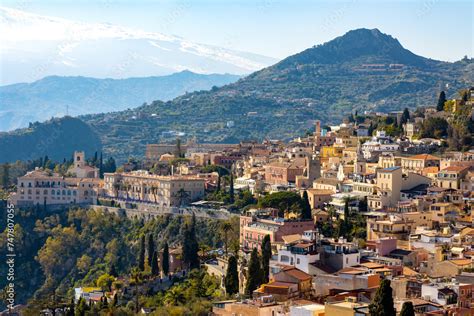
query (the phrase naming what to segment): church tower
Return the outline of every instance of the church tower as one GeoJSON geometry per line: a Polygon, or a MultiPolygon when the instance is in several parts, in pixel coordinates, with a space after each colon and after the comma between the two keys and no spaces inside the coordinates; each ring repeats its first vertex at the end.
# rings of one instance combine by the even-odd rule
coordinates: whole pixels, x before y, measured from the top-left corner
{"type": "Polygon", "coordinates": [[[74,166],[77,168],[83,168],[85,165],[85,155],[84,151],[75,151],[74,154],[74,166]]]}

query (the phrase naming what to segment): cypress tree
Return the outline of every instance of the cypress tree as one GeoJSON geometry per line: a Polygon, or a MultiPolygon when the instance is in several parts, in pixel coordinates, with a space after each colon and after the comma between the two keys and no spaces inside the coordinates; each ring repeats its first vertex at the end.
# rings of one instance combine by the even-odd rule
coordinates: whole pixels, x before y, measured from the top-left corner
{"type": "Polygon", "coordinates": [[[245,290],[245,294],[251,296],[254,290],[256,290],[262,283],[262,269],[261,269],[259,256],[256,248],[254,248],[251,255],[248,266],[247,275],[247,280],[245,290]]]}
{"type": "Polygon", "coordinates": [[[141,270],[139,271],[144,271],[145,267],[145,237],[143,234],[141,237],[140,244],[138,260],[138,268],[141,270]]]}
{"type": "Polygon", "coordinates": [[[103,156],[102,151],[100,155],[99,166],[99,177],[102,178],[103,178],[104,171],[103,160],[103,156]]]}
{"type": "Polygon", "coordinates": [[[235,202],[234,189],[234,184],[233,171],[231,167],[230,178],[230,182],[229,193],[230,197],[229,201],[231,205],[232,204],[235,202]]]}
{"type": "Polygon", "coordinates": [[[303,205],[302,211],[301,218],[306,220],[312,218],[311,206],[310,205],[307,191],[305,190],[303,193],[303,205]]]}
{"type": "Polygon", "coordinates": [[[382,280],[378,289],[372,302],[369,306],[370,315],[385,316],[395,316],[396,312],[394,306],[393,298],[392,293],[392,289],[390,285],[390,280],[386,279],[382,280]]]}
{"type": "Polygon", "coordinates": [[[163,250],[162,259],[162,268],[164,275],[168,275],[169,271],[169,250],[168,243],[165,243],[163,250]]]}
{"type": "Polygon", "coordinates": [[[151,266],[152,262],[152,257],[155,251],[155,247],[154,242],[153,235],[151,232],[148,236],[147,253],[147,261],[149,266],[151,266]]]}
{"type": "Polygon", "coordinates": [[[154,251],[152,256],[151,265],[151,272],[153,276],[157,276],[159,273],[158,260],[157,256],[157,252],[155,251],[154,251]]]}
{"type": "Polygon", "coordinates": [[[410,118],[410,114],[408,108],[405,108],[402,115],[401,120],[401,124],[403,124],[407,123],[410,118]]]}
{"type": "Polygon", "coordinates": [[[199,256],[198,258],[199,245],[196,236],[195,226],[196,224],[195,214],[192,215],[191,223],[186,223],[184,232],[183,253],[183,260],[186,265],[191,269],[199,268],[199,256]]]}
{"type": "Polygon", "coordinates": [[[238,269],[237,264],[237,260],[235,256],[230,256],[229,258],[227,270],[225,280],[225,285],[226,293],[230,295],[238,293],[239,289],[238,269]]]}
{"type": "Polygon", "coordinates": [[[401,311],[399,315],[402,316],[415,316],[414,307],[413,309],[413,304],[411,301],[407,301],[403,303],[401,311]]]}
{"type": "Polygon", "coordinates": [[[443,111],[444,109],[444,105],[447,100],[446,99],[446,95],[444,91],[441,91],[439,95],[439,96],[436,109],[438,110],[436,111],[443,111]]]}
{"type": "Polygon", "coordinates": [[[262,250],[262,266],[263,276],[262,283],[267,283],[269,280],[269,264],[272,254],[271,246],[270,235],[266,235],[263,239],[261,248],[262,250]]]}

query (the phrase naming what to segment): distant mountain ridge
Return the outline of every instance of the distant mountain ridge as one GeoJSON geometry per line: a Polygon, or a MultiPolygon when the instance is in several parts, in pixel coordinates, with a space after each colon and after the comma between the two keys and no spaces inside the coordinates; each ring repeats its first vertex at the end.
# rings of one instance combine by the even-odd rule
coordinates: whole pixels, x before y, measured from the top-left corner
{"type": "Polygon", "coordinates": [[[210,89],[214,86],[220,86],[237,81],[240,77],[236,75],[226,74],[212,74],[206,75],[198,74],[188,71],[183,71],[172,75],[137,78],[117,79],[99,79],[79,76],[73,77],[50,76],[34,82],[9,85],[0,87],[0,132],[28,126],[28,122],[44,121],[53,117],[60,117],[66,114],[74,116],[93,113],[117,111],[137,107],[146,102],[157,100],[167,101],[187,92],[210,89]]]}
{"type": "Polygon", "coordinates": [[[289,57],[274,65],[255,72],[235,82],[212,90],[189,93],[166,102],[156,101],[135,109],[99,115],[86,115],[81,117],[100,137],[105,153],[123,161],[129,156],[140,156],[144,154],[146,144],[169,140],[164,137],[170,130],[182,132],[200,142],[237,142],[242,139],[259,139],[268,138],[289,139],[312,128],[315,119],[320,119],[326,124],[339,122],[345,116],[354,111],[389,111],[434,105],[441,89],[446,90],[448,97],[454,96],[459,89],[472,85],[474,81],[474,64],[472,59],[464,59],[454,63],[438,61],[418,56],[405,49],[396,39],[377,30],[360,29],[349,32],[342,36],[289,57]]]}
{"type": "Polygon", "coordinates": [[[187,39],[157,32],[152,32],[106,23],[89,23],[42,15],[6,7],[0,6],[0,40],[2,44],[2,56],[0,63],[3,73],[8,75],[0,76],[0,84],[9,84],[21,82],[31,82],[52,75],[120,79],[134,77],[162,76],[185,70],[203,74],[220,73],[229,73],[243,75],[273,64],[277,59],[248,52],[239,51],[213,45],[203,44],[187,39]]]}

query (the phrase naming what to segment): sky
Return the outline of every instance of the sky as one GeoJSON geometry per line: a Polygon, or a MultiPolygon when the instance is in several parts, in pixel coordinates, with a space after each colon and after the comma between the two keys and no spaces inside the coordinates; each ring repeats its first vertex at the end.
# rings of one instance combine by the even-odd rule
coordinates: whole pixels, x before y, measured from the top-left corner
{"type": "Polygon", "coordinates": [[[144,30],[179,36],[196,42],[256,53],[281,59],[317,44],[323,43],[356,28],[376,28],[397,38],[404,47],[422,56],[445,61],[454,61],[466,56],[473,57],[474,47],[473,33],[474,25],[473,17],[474,1],[421,0],[415,1],[351,0],[347,1],[249,0],[231,1],[219,0],[143,1],[108,0],[44,1],[14,0],[1,0],[0,5],[39,14],[86,22],[105,22],[144,30]]]}

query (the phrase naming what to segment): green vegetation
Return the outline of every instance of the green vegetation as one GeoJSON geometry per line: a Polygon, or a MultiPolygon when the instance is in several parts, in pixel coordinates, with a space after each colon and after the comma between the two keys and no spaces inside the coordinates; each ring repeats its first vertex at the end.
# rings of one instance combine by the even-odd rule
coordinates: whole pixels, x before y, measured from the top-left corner
{"type": "Polygon", "coordinates": [[[272,254],[270,235],[265,235],[265,236],[262,241],[261,247],[262,257],[262,261],[261,265],[262,265],[263,278],[262,283],[268,283],[269,281],[269,271],[270,261],[272,254]]]}
{"type": "Polygon", "coordinates": [[[402,47],[398,41],[375,30],[356,30],[325,44],[313,47],[281,61],[275,65],[251,74],[235,83],[207,91],[200,91],[186,94],[167,102],[155,101],[138,108],[111,113],[85,116],[81,117],[100,137],[106,155],[115,157],[119,162],[125,162],[129,156],[143,155],[146,144],[172,140],[162,137],[164,131],[174,130],[186,133],[187,140],[194,137],[200,142],[237,142],[243,139],[256,139],[271,138],[288,139],[298,133],[302,134],[309,126],[309,120],[319,119],[329,124],[338,122],[354,110],[392,111],[436,104],[439,83],[450,83],[450,91],[456,91],[471,83],[467,74],[472,74],[472,59],[467,59],[452,63],[430,60],[413,54],[402,47]],[[388,64],[404,64],[398,69],[371,70],[362,66],[375,63],[388,64]],[[224,123],[231,120],[235,122],[235,126],[230,128],[224,123]],[[248,112],[257,112],[252,115],[248,112]]]}
{"type": "Polygon", "coordinates": [[[395,316],[396,312],[394,306],[393,298],[392,293],[392,289],[390,285],[390,281],[389,279],[382,280],[378,289],[372,302],[369,306],[370,315],[387,316],[395,316]]]}
{"type": "Polygon", "coordinates": [[[228,265],[226,273],[225,282],[225,286],[226,292],[228,295],[232,295],[238,293],[239,289],[238,267],[238,265],[237,258],[234,256],[230,256],[228,261],[228,265]]]}
{"type": "Polygon", "coordinates": [[[254,290],[255,290],[263,283],[262,274],[261,262],[260,257],[256,248],[255,247],[252,251],[250,259],[248,264],[247,277],[246,285],[245,290],[245,294],[251,297],[254,290]]]}
{"type": "Polygon", "coordinates": [[[275,208],[279,210],[279,216],[283,217],[284,212],[292,211],[303,216],[303,211],[306,206],[304,201],[301,196],[297,193],[289,191],[281,191],[283,192],[278,192],[267,195],[259,199],[258,206],[262,208],[275,208]]]}
{"type": "Polygon", "coordinates": [[[409,301],[407,301],[403,303],[401,311],[399,315],[400,316],[415,316],[415,312],[413,307],[413,303],[409,301]]]}
{"type": "MultiPolygon", "coordinates": [[[[27,303],[33,307],[46,306],[50,303],[53,291],[58,299],[68,305],[74,287],[85,286],[96,286],[100,278],[100,287],[109,285],[111,279],[118,275],[122,276],[131,274],[134,267],[138,265],[142,236],[153,234],[153,239],[160,241],[155,249],[163,249],[166,242],[173,245],[183,241],[185,229],[190,221],[184,217],[160,216],[145,222],[99,211],[78,209],[65,209],[47,212],[40,208],[29,210],[19,210],[16,216],[16,247],[18,262],[16,269],[21,272],[16,279],[17,303],[27,303]]],[[[196,242],[203,243],[215,248],[222,246],[222,241],[217,232],[221,224],[220,220],[204,219],[195,219],[195,230],[196,242]]],[[[0,227],[0,255],[5,256],[6,227],[4,221],[0,227]]],[[[228,238],[238,239],[238,221],[230,221],[235,226],[228,238]]],[[[151,278],[151,268],[146,263],[147,268],[140,272],[141,278],[151,278]]],[[[0,274],[5,275],[6,265],[1,265],[0,274]]],[[[0,205],[1,213],[3,217],[6,211],[4,205],[0,205]]],[[[0,289],[5,287],[5,279],[0,279],[0,289]]]]}

